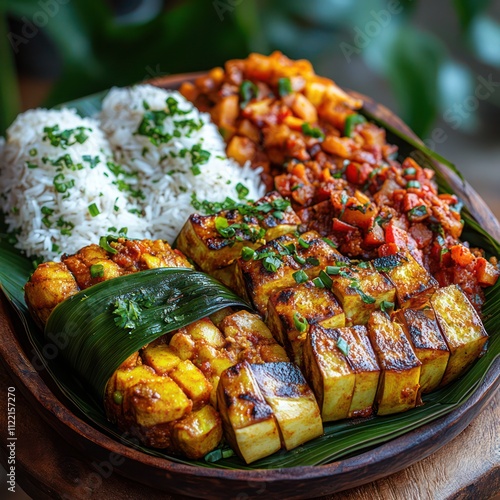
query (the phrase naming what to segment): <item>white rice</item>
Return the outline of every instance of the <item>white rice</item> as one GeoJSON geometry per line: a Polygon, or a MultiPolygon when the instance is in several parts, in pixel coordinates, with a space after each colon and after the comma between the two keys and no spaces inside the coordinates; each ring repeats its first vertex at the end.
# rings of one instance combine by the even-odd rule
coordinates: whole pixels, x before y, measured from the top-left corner
{"type": "Polygon", "coordinates": [[[98,236],[110,233],[110,227],[120,228],[127,227],[130,235],[139,236],[142,232],[142,220],[128,211],[130,202],[113,183],[117,180],[106,165],[112,158],[112,152],[96,120],[79,117],[74,110],[54,110],[36,109],[21,114],[8,129],[0,163],[1,209],[5,214],[8,231],[16,233],[17,241],[15,246],[30,256],[37,256],[52,260],[64,252],[76,250],[95,241],[98,236]],[[53,146],[44,128],[59,126],[53,133],[75,129],[68,141],[53,146]],[[75,136],[81,130],[80,142],[75,142],[75,136]]]}
{"type": "Polygon", "coordinates": [[[208,114],[200,112],[178,92],[170,92],[148,85],[143,85],[130,88],[112,89],[104,100],[100,117],[101,125],[115,153],[116,161],[126,166],[129,172],[138,172],[138,183],[147,200],[144,205],[145,219],[154,236],[173,241],[189,215],[194,211],[191,202],[193,192],[200,200],[223,201],[227,196],[237,200],[236,186],[240,183],[249,190],[248,198],[255,200],[264,194],[258,171],[252,170],[249,165],[242,167],[226,156],[224,142],[208,114]],[[177,128],[179,136],[153,145],[149,136],[137,134],[138,130],[145,117],[156,111],[169,113],[160,126],[162,133],[171,137],[177,128]],[[210,156],[207,162],[194,167],[192,156],[189,152],[194,147],[209,152],[210,156]],[[180,110],[181,114],[175,113],[167,104],[167,99],[180,110]],[[187,126],[178,125],[180,121],[189,122],[187,126]],[[189,126],[196,124],[199,129],[189,126]]]}
{"type": "Polygon", "coordinates": [[[30,256],[39,256],[52,261],[63,253],[72,253],[92,242],[98,242],[99,237],[127,226],[129,237],[167,239],[171,244],[193,210],[192,201],[193,192],[198,200],[223,201],[227,196],[237,200],[236,186],[241,183],[249,190],[248,199],[257,199],[265,192],[258,171],[247,166],[241,167],[226,156],[224,142],[207,114],[200,113],[177,92],[169,92],[147,85],[125,89],[112,89],[104,101],[99,120],[79,117],[74,110],[32,110],[19,115],[7,131],[5,143],[0,142],[0,209],[4,212],[9,231],[17,235],[16,247],[30,256]],[[144,126],[154,114],[158,117],[156,144],[144,126]],[[74,129],[67,143],[56,138],[61,132],[74,129]],[[47,134],[44,128],[60,127],[47,134]],[[75,135],[80,137],[80,142],[75,141],[75,135]]]}

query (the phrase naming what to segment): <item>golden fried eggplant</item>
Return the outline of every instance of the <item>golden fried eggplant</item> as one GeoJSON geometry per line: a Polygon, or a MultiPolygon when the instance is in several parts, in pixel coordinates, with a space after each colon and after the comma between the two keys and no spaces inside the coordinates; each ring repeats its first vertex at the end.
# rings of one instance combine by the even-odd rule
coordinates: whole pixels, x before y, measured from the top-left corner
{"type": "Polygon", "coordinates": [[[204,271],[210,273],[221,270],[232,264],[240,255],[243,247],[256,248],[265,242],[296,230],[300,220],[288,203],[276,191],[268,194],[253,204],[243,205],[238,209],[220,211],[217,215],[204,215],[192,214],[177,237],[177,248],[190,258],[204,271]]]}
{"type": "Polygon", "coordinates": [[[317,287],[311,280],[306,282],[274,293],[269,299],[267,323],[274,336],[280,344],[284,346],[289,356],[299,367],[303,368],[303,345],[311,325],[318,324],[328,328],[336,328],[345,326],[345,315],[333,293],[329,289],[317,287]]]}
{"type": "Polygon", "coordinates": [[[385,274],[396,288],[396,293],[400,307],[405,308],[410,307],[417,308],[428,302],[431,296],[438,287],[438,283],[425,268],[421,266],[409,252],[401,253],[378,258],[373,260],[373,264],[376,270],[385,274]]]}
{"type": "Polygon", "coordinates": [[[382,303],[394,303],[395,297],[395,288],[387,278],[372,268],[369,263],[363,263],[362,266],[353,265],[349,266],[331,266],[325,270],[330,276],[332,280],[332,291],[337,297],[341,304],[346,316],[346,320],[350,320],[351,324],[358,325],[366,324],[372,311],[379,309],[382,303]]]}
{"type": "Polygon", "coordinates": [[[420,387],[419,382],[420,378],[421,364],[414,352],[412,347],[399,323],[391,322],[387,314],[380,311],[374,311],[371,316],[367,325],[369,337],[381,369],[381,374],[376,398],[377,402],[377,413],[381,415],[402,412],[415,407],[420,402],[419,391],[420,387]]]}
{"type": "Polygon", "coordinates": [[[401,309],[395,314],[395,318],[401,325],[406,335],[413,347],[415,354],[422,363],[420,379],[421,392],[424,394],[432,391],[438,387],[442,379],[448,364],[450,352],[441,332],[434,311],[430,306],[419,310],[413,309],[401,309]]]}
{"type": "Polygon", "coordinates": [[[483,325],[476,311],[464,293],[458,285],[451,285],[444,288],[438,289],[431,298],[431,303],[441,330],[450,350],[450,356],[448,364],[440,385],[445,385],[459,377],[471,364],[475,360],[483,354],[488,337],[483,325]]]}
{"type": "Polygon", "coordinates": [[[311,231],[299,236],[285,235],[275,239],[264,245],[248,260],[242,257],[238,259],[236,272],[239,294],[248,298],[262,316],[266,316],[269,297],[276,291],[293,286],[297,283],[297,272],[302,272],[310,279],[317,277],[326,266],[333,265],[340,261],[345,263],[349,260],[323,240],[318,233],[311,231]]]}

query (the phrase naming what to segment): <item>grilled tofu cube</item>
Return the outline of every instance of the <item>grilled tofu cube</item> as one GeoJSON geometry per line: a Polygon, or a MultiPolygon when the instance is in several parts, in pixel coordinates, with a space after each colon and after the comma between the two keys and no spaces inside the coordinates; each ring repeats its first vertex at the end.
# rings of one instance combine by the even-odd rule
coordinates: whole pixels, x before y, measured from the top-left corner
{"type": "Polygon", "coordinates": [[[229,265],[240,256],[242,248],[246,246],[257,249],[263,241],[264,232],[260,227],[258,219],[254,217],[240,215],[236,209],[230,211],[222,212],[218,215],[206,215],[192,214],[177,237],[177,248],[196,263],[203,271],[209,273],[214,270],[223,268],[229,265]],[[225,222],[223,225],[230,227],[235,225],[233,236],[225,236],[218,231],[220,221],[225,222]]]}
{"type": "Polygon", "coordinates": [[[236,278],[236,262],[233,262],[232,264],[223,268],[210,271],[211,276],[218,280],[227,287],[237,292],[238,290],[238,284],[236,278]]]}
{"type": "Polygon", "coordinates": [[[266,401],[274,412],[285,448],[290,450],[324,433],[319,408],[313,393],[298,367],[291,363],[280,363],[252,364],[251,369],[257,383],[266,401]]]}
{"type": "Polygon", "coordinates": [[[221,376],[218,388],[218,406],[222,419],[226,438],[231,446],[246,463],[250,463],[274,453],[281,448],[279,429],[272,410],[266,401],[255,379],[250,366],[247,362],[242,362],[224,371],[221,376]]]}
{"type": "Polygon", "coordinates": [[[303,359],[303,345],[311,325],[319,324],[329,328],[345,327],[345,315],[333,293],[329,289],[316,287],[313,282],[308,281],[302,284],[276,292],[269,298],[267,323],[274,336],[285,348],[291,360],[301,367],[303,359]]]}
{"type": "Polygon", "coordinates": [[[384,415],[401,412],[413,408],[420,403],[419,395],[421,363],[416,356],[411,345],[399,323],[391,322],[388,316],[380,311],[374,311],[371,316],[367,326],[370,340],[376,354],[381,371],[378,390],[376,398],[379,415],[384,415]]]}
{"type": "Polygon", "coordinates": [[[338,330],[327,329],[317,325],[312,325],[304,346],[304,371],[307,379],[313,389],[320,408],[322,418],[325,422],[347,418],[350,410],[355,384],[355,374],[345,356],[338,347],[338,330]]]}
{"type": "Polygon", "coordinates": [[[445,385],[459,377],[474,361],[483,354],[488,337],[480,318],[468,299],[459,286],[455,285],[438,289],[431,299],[431,304],[435,312],[438,323],[450,350],[450,358],[440,386],[445,385]]]}
{"type": "Polygon", "coordinates": [[[419,264],[409,252],[405,252],[385,257],[381,257],[373,260],[373,264],[376,270],[385,274],[394,285],[396,289],[396,294],[401,308],[418,308],[427,303],[434,292],[439,286],[436,280],[432,277],[428,271],[419,264]]]}
{"type": "Polygon", "coordinates": [[[424,394],[432,391],[437,388],[441,381],[446,370],[450,354],[448,347],[439,328],[433,309],[429,307],[421,310],[409,309],[401,309],[395,314],[395,318],[402,326],[405,333],[413,347],[415,354],[422,363],[420,379],[421,392],[424,394]]]}
{"type": "Polygon", "coordinates": [[[223,319],[219,326],[225,337],[227,346],[226,350],[234,354],[238,361],[247,361],[251,363],[261,363],[277,361],[289,361],[285,351],[276,341],[268,328],[258,315],[243,310],[232,314],[223,319]]]}
{"type": "Polygon", "coordinates": [[[165,344],[161,344],[157,345],[149,345],[141,351],[141,356],[143,363],[151,367],[160,375],[165,375],[172,371],[181,361],[172,348],[165,344]]]}
{"type": "Polygon", "coordinates": [[[199,410],[191,412],[187,417],[174,423],[172,430],[172,443],[176,451],[192,459],[200,459],[209,452],[216,448],[223,436],[222,424],[221,419],[217,411],[210,405],[205,405],[199,410]]]}
{"type": "Polygon", "coordinates": [[[254,205],[261,210],[265,208],[266,212],[260,211],[259,219],[261,216],[260,223],[261,227],[265,229],[266,232],[264,237],[267,242],[285,234],[294,233],[301,222],[299,217],[291,207],[288,201],[287,203],[278,192],[274,191],[269,193],[257,201],[254,205]],[[278,212],[279,217],[276,217],[276,212],[278,212]],[[266,209],[270,204],[270,210],[266,209]],[[284,205],[286,208],[282,209],[284,205]]]}
{"type": "Polygon", "coordinates": [[[285,235],[271,241],[259,249],[255,256],[247,261],[241,258],[237,262],[236,278],[238,285],[238,292],[249,299],[261,315],[265,317],[269,297],[276,291],[290,287],[296,284],[293,274],[299,270],[303,270],[310,279],[316,277],[325,266],[333,265],[339,261],[348,262],[346,258],[328,244],[315,231],[309,231],[298,238],[294,236],[285,235]]]}
{"type": "Polygon", "coordinates": [[[369,339],[366,326],[354,326],[349,328],[339,328],[337,331],[338,335],[337,339],[337,343],[344,341],[344,347],[347,353],[346,358],[355,374],[355,383],[353,395],[348,413],[348,417],[366,417],[371,415],[374,411],[374,403],[379,382],[380,370],[377,360],[369,339]]]}
{"type": "Polygon", "coordinates": [[[379,309],[382,302],[389,302],[393,303],[395,299],[395,288],[387,278],[372,268],[369,263],[364,263],[366,267],[362,267],[353,265],[349,267],[334,266],[333,270],[327,269],[327,272],[333,280],[332,290],[339,300],[346,315],[346,319],[350,320],[352,324],[361,325],[366,324],[372,311],[379,309]]]}
{"type": "Polygon", "coordinates": [[[193,403],[193,409],[197,410],[208,403],[212,387],[212,386],[201,371],[189,359],[181,362],[169,373],[169,376],[183,391],[193,403]]]}

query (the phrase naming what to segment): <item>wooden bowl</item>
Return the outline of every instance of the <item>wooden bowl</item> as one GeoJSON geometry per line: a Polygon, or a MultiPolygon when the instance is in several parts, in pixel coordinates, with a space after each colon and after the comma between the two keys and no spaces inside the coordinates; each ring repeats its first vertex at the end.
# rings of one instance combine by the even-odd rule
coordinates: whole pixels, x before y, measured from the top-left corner
{"type": "MultiPolygon", "coordinates": [[[[150,456],[124,445],[93,426],[72,407],[43,371],[35,370],[34,353],[24,336],[18,334],[23,328],[2,293],[0,297],[0,358],[15,381],[18,388],[36,411],[69,443],[93,461],[111,461],[118,454],[126,459],[114,471],[140,483],[166,491],[201,498],[253,498],[264,495],[268,498],[283,498],[292,499],[317,497],[359,486],[396,472],[426,457],[443,446],[456,436],[476,417],[492,398],[500,382],[500,359],[496,359],[479,387],[465,404],[443,417],[367,452],[323,466],[298,467],[273,470],[226,470],[189,466],[150,456]]],[[[468,183],[464,183],[446,167],[438,164],[437,168],[441,170],[457,193],[479,222],[491,235],[500,241],[500,225],[484,202],[468,183]]],[[[368,110],[408,134],[413,135],[406,125],[390,111],[367,98],[351,92],[355,96],[363,99],[368,110]]],[[[187,74],[157,79],[151,82],[160,87],[175,90],[184,80],[193,80],[198,74],[187,74]]]]}

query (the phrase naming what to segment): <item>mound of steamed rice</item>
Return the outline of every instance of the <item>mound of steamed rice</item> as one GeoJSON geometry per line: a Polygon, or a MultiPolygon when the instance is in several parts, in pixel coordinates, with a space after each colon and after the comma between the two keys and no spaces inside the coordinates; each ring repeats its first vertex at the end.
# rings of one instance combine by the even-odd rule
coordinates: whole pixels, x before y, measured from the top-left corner
{"type": "Polygon", "coordinates": [[[19,115],[7,132],[1,157],[0,172],[1,200],[0,204],[8,229],[17,240],[15,246],[31,257],[37,256],[52,260],[64,252],[75,250],[96,241],[98,235],[108,234],[111,228],[127,227],[130,235],[137,237],[143,232],[142,221],[137,215],[129,212],[130,202],[116,185],[117,179],[108,166],[113,157],[107,140],[95,120],[78,116],[73,110],[52,110],[36,109],[19,115]]]}
{"type": "Polygon", "coordinates": [[[236,185],[240,184],[247,187],[249,199],[258,199],[263,193],[259,173],[247,166],[243,168],[226,156],[224,142],[208,114],[200,112],[178,92],[170,92],[148,85],[143,85],[130,88],[112,89],[104,100],[100,117],[101,125],[115,154],[115,160],[124,166],[127,172],[136,176],[139,187],[148,202],[144,204],[144,217],[153,235],[173,241],[188,217],[194,211],[191,204],[193,192],[199,200],[222,201],[227,197],[237,199],[236,185]]]}
{"type": "Polygon", "coordinates": [[[258,199],[263,193],[259,172],[239,165],[226,157],[224,143],[208,115],[199,112],[177,92],[170,92],[147,85],[126,89],[112,89],[105,99],[98,119],[82,118],[73,110],[32,110],[18,116],[7,132],[5,142],[0,144],[0,210],[4,213],[8,231],[17,239],[15,246],[31,257],[36,256],[52,261],[63,253],[71,253],[88,244],[98,242],[100,236],[127,228],[129,237],[164,239],[172,243],[188,217],[194,210],[192,203],[193,195],[199,200],[222,201],[229,197],[237,200],[242,185],[248,190],[248,199],[258,199]]]}

